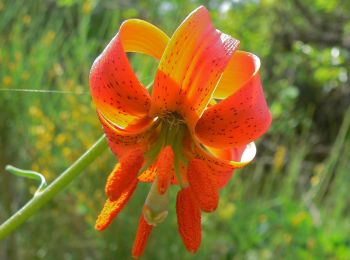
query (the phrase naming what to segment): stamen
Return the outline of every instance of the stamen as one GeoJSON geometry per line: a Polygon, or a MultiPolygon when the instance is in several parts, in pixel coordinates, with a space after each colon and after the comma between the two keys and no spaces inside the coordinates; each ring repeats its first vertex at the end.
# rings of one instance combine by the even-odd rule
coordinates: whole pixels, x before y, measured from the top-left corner
{"type": "Polygon", "coordinates": [[[112,221],[123,208],[126,204],[130,198],[136,188],[138,182],[136,178],[124,191],[118,199],[114,201],[107,199],[102,210],[99,215],[96,221],[95,228],[97,230],[101,231],[108,227],[109,225],[112,221]]]}
{"type": "Polygon", "coordinates": [[[109,176],[106,183],[105,190],[106,194],[112,201],[118,199],[121,195],[125,189],[127,187],[135,180],[144,160],[143,153],[141,149],[137,149],[131,151],[121,158],[120,161],[109,176]]]}
{"type": "Polygon", "coordinates": [[[164,221],[168,214],[168,205],[169,201],[168,196],[168,190],[163,194],[159,193],[157,188],[158,184],[158,178],[156,178],[154,182],[153,182],[149,193],[146,199],[143,211],[144,217],[148,224],[155,226],[160,223],[164,221]]]}
{"type": "Polygon", "coordinates": [[[157,165],[158,186],[158,191],[160,194],[164,194],[167,190],[170,184],[170,183],[172,176],[174,165],[174,154],[172,149],[171,146],[166,146],[161,152],[158,158],[157,165]]]}
{"type": "Polygon", "coordinates": [[[155,163],[150,166],[138,176],[138,180],[141,182],[153,182],[157,173],[157,168],[155,163]]]}
{"type": "Polygon", "coordinates": [[[176,204],[177,216],[178,228],[184,244],[187,250],[193,253],[197,251],[200,245],[201,241],[201,214],[200,209],[198,205],[194,199],[191,191],[191,187],[184,189],[182,189],[178,192],[176,204]]]}
{"type": "Polygon", "coordinates": [[[205,163],[205,162],[199,159],[194,159],[189,162],[187,172],[188,180],[192,191],[193,191],[194,196],[198,202],[200,207],[203,211],[208,212],[214,211],[217,207],[219,198],[219,194],[215,184],[212,179],[212,175],[210,174],[210,170],[205,163]]]}
{"type": "Polygon", "coordinates": [[[153,226],[148,224],[145,220],[143,214],[142,214],[140,218],[138,227],[134,243],[132,251],[132,256],[135,258],[137,258],[141,256],[142,255],[149,237],[153,228],[153,226]]]}

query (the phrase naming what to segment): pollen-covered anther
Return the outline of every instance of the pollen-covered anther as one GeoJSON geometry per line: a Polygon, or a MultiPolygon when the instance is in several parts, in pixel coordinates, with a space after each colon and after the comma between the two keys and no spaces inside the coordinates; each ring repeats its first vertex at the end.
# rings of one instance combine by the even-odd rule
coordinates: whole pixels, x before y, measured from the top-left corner
{"type": "Polygon", "coordinates": [[[157,166],[158,186],[157,184],[159,194],[164,194],[167,190],[170,184],[170,183],[172,176],[174,165],[174,153],[171,147],[172,146],[166,146],[161,152],[158,157],[157,166]]]}
{"type": "Polygon", "coordinates": [[[193,253],[197,251],[200,245],[201,241],[201,212],[197,202],[194,199],[190,187],[188,187],[179,191],[177,197],[176,206],[178,227],[180,235],[187,250],[193,253]]]}
{"type": "Polygon", "coordinates": [[[192,191],[193,191],[194,196],[198,202],[200,207],[203,211],[208,212],[214,211],[217,207],[219,199],[219,195],[218,190],[213,179],[213,175],[210,173],[210,169],[203,160],[199,159],[194,159],[190,161],[188,166],[187,173],[188,180],[192,191]]]}
{"type": "Polygon", "coordinates": [[[136,149],[130,151],[126,154],[120,158],[120,161],[109,176],[106,183],[105,191],[110,200],[115,200],[119,198],[127,186],[128,187],[137,177],[137,175],[144,161],[144,157],[143,153],[141,149],[136,149]]]}
{"type": "Polygon", "coordinates": [[[153,226],[148,224],[145,220],[143,214],[142,214],[140,218],[138,227],[134,243],[132,251],[132,255],[134,258],[138,258],[142,255],[146,245],[149,237],[153,228],[153,226]]]}
{"type": "Polygon", "coordinates": [[[109,199],[107,199],[102,210],[99,215],[96,221],[95,228],[97,230],[101,231],[108,227],[109,225],[113,220],[119,213],[121,211],[128,201],[136,188],[138,181],[136,178],[123,192],[120,197],[116,200],[112,201],[109,199]]]}

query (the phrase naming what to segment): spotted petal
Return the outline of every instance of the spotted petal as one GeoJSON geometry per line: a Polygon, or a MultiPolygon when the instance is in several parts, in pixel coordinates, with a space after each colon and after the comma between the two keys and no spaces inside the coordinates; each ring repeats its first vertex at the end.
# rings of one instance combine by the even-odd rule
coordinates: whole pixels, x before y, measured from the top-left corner
{"type": "Polygon", "coordinates": [[[226,75],[217,89],[216,94],[219,97],[229,96],[218,104],[212,106],[205,111],[195,127],[195,132],[200,141],[206,145],[219,148],[243,146],[255,140],[265,133],[270,125],[271,121],[271,115],[267,106],[261,84],[259,75],[260,61],[258,57],[252,54],[244,52],[238,52],[234,56],[231,64],[224,73],[226,75]]]}
{"type": "Polygon", "coordinates": [[[188,124],[194,124],[203,110],[207,105],[211,97],[217,83],[232,54],[238,46],[239,41],[232,38],[215,29],[210,19],[209,14],[206,8],[202,6],[191,13],[174,33],[161,59],[155,79],[152,95],[152,103],[150,113],[152,116],[175,111],[180,112],[187,120],[188,124]]]}
{"type": "Polygon", "coordinates": [[[100,56],[96,59],[91,69],[90,76],[90,84],[92,96],[97,109],[100,113],[114,124],[121,128],[125,128],[130,124],[137,124],[139,120],[143,120],[147,117],[151,99],[147,90],[137,78],[130,64],[126,55],[126,51],[131,52],[140,52],[151,56],[158,59],[160,58],[168,42],[168,38],[161,30],[146,22],[139,20],[128,20],[122,24],[119,31],[104,50],[100,56]]]}
{"type": "Polygon", "coordinates": [[[218,189],[224,187],[232,176],[234,170],[237,169],[242,168],[248,164],[254,159],[256,152],[256,147],[253,142],[247,145],[234,147],[224,148],[215,148],[203,145],[198,142],[192,142],[185,141],[184,148],[185,154],[188,160],[191,160],[196,158],[204,161],[207,165],[210,170],[210,174],[212,175],[212,180],[215,184],[218,189]]]}

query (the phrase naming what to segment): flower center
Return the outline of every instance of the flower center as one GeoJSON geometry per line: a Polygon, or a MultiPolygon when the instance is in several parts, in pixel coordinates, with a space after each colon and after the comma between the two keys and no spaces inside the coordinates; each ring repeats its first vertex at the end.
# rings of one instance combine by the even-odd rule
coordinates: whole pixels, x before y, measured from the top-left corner
{"type": "Polygon", "coordinates": [[[185,125],[185,121],[181,115],[179,113],[175,112],[169,112],[171,113],[167,113],[161,116],[160,115],[160,120],[170,127],[171,128],[175,128],[179,126],[180,125],[185,125]]]}
{"type": "Polygon", "coordinates": [[[146,221],[151,225],[156,225],[164,221],[168,213],[168,189],[161,193],[157,188],[160,184],[157,182],[165,183],[164,174],[166,174],[168,178],[166,181],[170,182],[172,178],[172,173],[175,172],[176,179],[181,186],[184,185],[181,176],[181,163],[187,163],[187,161],[183,154],[183,138],[188,132],[185,122],[182,116],[175,112],[173,112],[160,116],[159,134],[158,138],[149,151],[145,155],[147,163],[144,169],[148,168],[153,163],[157,161],[157,175],[154,180],[144,206],[143,213],[146,221]],[[169,158],[162,158],[161,154],[165,147],[170,147],[173,153],[173,158],[172,165],[166,169],[166,173],[162,172],[162,164],[167,163],[161,160],[169,160],[169,158]]]}

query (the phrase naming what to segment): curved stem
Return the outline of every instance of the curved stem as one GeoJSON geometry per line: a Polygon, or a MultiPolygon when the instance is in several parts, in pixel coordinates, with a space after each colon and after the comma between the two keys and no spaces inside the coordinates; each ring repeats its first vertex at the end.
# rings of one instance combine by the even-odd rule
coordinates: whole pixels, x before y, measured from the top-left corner
{"type": "Polygon", "coordinates": [[[47,183],[45,177],[41,174],[37,172],[29,170],[25,170],[17,168],[11,165],[7,165],[5,169],[9,172],[15,175],[19,176],[36,180],[40,182],[40,183],[35,194],[34,195],[35,197],[38,193],[42,192],[47,185],[47,183]]]}
{"type": "Polygon", "coordinates": [[[107,145],[104,134],[103,136],[99,138],[97,142],[88,150],[76,161],[68,168],[46,188],[35,196],[13,215],[0,226],[0,239],[4,238],[12,232],[20,225],[33,215],[44,205],[49,201],[59,192],[69,184],[89,165],[107,148],[107,145]]]}

